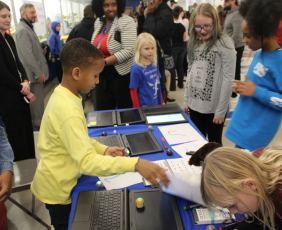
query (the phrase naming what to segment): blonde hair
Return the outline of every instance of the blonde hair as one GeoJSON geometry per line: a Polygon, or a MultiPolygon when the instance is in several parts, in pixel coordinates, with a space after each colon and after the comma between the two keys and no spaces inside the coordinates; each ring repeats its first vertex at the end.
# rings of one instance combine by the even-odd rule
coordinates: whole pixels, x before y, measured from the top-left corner
{"type": "Polygon", "coordinates": [[[239,149],[226,147],[222,147],[215,150],[207,156],[204,162],[203,167],[201,183],[201,191],[204,202],[209,206],[220,205],[222,197],[214,189],[222,189],[232,196],[233,196],[238,192],[244,192],[242,185],[243,181],[248,178],[252,178],[255,182],[257,190],[250,194],[254,195],[258,197],[258,210],[261,218],[252,214],[271,229],[275,229],[275,223],[274,219],[275,213],[275,208],[270,196],[278,184],[282,184],[282,150],[269,149],[265,150],[259,158],[254,157],[251,153],[247,153],[239,149]]]}
{"type": "Polygon", "coordinates": [[[135,54],[134,59],[135,63],[143,66],[143,64],[141,62],[141,53],[140,51],[145,42],[150,43],[154,46],[154,54],[153,65],[157,66],[157,48],[156,41],[152,35],[148,33],[144,32],[145,33],[141,33],[137,38],[137,40],[135,46],[135,54]]]}
{"type": "Polygon", "coordinates": [[[210,52],[209,51],[213,45],[214,46],[219,39],[221,38],[222,34],[220,23],[220,22],[217,11],[216,10],[211,4],[207,3],[202,3],[194,10],[189,21],[190,23],[189,28],[189,32],[188,53],[188,57],[191,64],[193,60],[193,57],[194,49],[199,46],[202,42],[197,38],[197,34],[194,29],[196,16],[201,15],[212,19],[212,35],[207,45],[206,52],[210,52]]]}

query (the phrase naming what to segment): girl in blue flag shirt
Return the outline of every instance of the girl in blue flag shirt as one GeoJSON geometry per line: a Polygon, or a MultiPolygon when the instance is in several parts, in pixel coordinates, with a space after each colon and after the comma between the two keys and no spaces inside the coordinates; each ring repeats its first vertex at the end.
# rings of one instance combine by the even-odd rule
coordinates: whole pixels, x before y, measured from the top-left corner
{"type": "Polygon", "coordinates": [[[133,107],[138,107],[146,105],[158,105],[163,103],[160,85],[160,74],[159,69],[157,65],[157,53],[156,42],[153,36],[148,33],[142,33],[138,36],[135,48],[135,64],[133,64],[131,68],[130,79],[130,91],[133,107]]]}
{"type": "Polygon", "coordinates": [[[227,138],[236,144],[236,146],[247,149],[252,151],[259,148],[267,146],[271,141],[277,132],[281,122],[282,114],[282,50],[276,40],[275,35],[278,28],[279,22],[282,16],[282,4],[281,0],[258,0],[256,1],[246,0],[240,3],[239,11],[244,19],[242,26],[244,41],[250,48],[256,52],[248,71],[246,81],[233,81],[233,91],[240,94],[240,98],[236,108],[232,116],[231,122],[225,134],[227,138]]]}

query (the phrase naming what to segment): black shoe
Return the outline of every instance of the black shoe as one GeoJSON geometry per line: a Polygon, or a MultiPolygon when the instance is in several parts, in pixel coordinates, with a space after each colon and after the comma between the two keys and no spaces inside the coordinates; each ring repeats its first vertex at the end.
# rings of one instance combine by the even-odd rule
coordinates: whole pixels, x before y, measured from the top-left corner
{"type": "Polygon", "coordinates": [[[183,84],[178,84],[178,88],[182,89],[183,88],[183,84]]]}
{"type": "Polygon", "coordinates": [[[167,102],[175,102],[175,99],[167,97],[167,102]]]}

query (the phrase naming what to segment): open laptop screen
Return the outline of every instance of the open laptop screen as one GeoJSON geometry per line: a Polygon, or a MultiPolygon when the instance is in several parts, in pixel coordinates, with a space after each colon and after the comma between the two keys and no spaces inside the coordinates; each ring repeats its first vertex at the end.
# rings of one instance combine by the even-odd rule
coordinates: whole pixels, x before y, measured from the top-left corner
{"type": "Polygon", "coordinates": [[[145,154],[163,151],[161,147],[153,136],[150,132],[141,132],[143,133],[125,134],[124,137],[125,141],[127,142],[126,146],[130,148],[131,154],[131,156],[137,156],[135,155],[145,154]]]}
{"type": "Polygon", "coordinates": [[[146,116],[147,124],[166,124],[177,123],[186,122],[186,120],[183,114],[181,113],[174,113],[172,114],[151,115],[148,115],[146,116]]]}
{"type": "Polygon", "coordinates": [[[120,124],[124,124],[137,123],[144,122],[144,119],[139,109],[132,109],[130,110],[120,111],[118,112],[120,121],[119,120],[120,124]]]}

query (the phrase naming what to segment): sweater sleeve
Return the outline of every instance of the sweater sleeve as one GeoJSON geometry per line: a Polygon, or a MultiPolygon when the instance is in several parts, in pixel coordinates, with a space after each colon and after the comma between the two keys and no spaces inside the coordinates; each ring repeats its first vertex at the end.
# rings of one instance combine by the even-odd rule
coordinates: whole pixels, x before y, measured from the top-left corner
{"type": "Polygon", "coordinates": [[[274,80],[276,87],[276,91],[268,89],[268,88],[257,85],[256,84],[256,89],[254,94],[253,97],[265,105],[277,111],[282,111],[282,79],[281,75],[282,73],[281,60],[282,58],[278,59],[277,57],[276,63],[273,64],[273,69],[271,69],[271,76],[274,80]]]}
{"type": "Polygon", "coordinates": [[[13,164],[14,156],[13,151],[10,144],[9,143],[6,132],[5,128],[1,119],[1,116],[0,118],[0,128],[1,136],[0,147],[1,151],[0,158],[0,174],[5,171],[13,171],[13,164]]]}
{"type": "Polygon", "coordinates": [[[105,151],[105,146],[99,145],[98,143],[90,142],[87,133],[86,127],[85,127],[82,119],[78,117],[73,117],[65,121],[63,125],[60,133],[60,137],[63,143],[71,157],[77,164],[79,166],[81,174],[95,176],[105,176],[127,172],[135,170],[135,166],[139,158],[119,157],[114,157],[97,154],[105,151]]]}
{"type": "Polygon", "coordinates": [[[133,105],[134,108],[136,108],[140,107],[140,102],[139,102],[137,89],[133,88],[131,88],[130,91],[131,98],[133,105]]]}
{"type": "Polygon", "coordinates": [[[32,81],[33,81],[38,79],[42,73],[38,64],[38,62],[35,58],[32,52],[32,44],[31,39],[29,34],[27,30],[22,29],[16,33],[17,48],[23,56],[21,57],[26,66],[25,65],[26,68],[31,70],[34,75],[34,79],[28,79],[32,81]]]}
{"type": "Polygon", "coordinates": [[[233,42],[230,38],[226,36],[226,37],[223,38],[223,43],[220,47],[221,62],[222,72],[222,84],[220,90],[220,94],[215,113],[216,118],[217,117],[224,117],[227,112],[230,98],[232,90],[232,79],[233,81],[235,75],[236,61],[236,53],[233,42]]]}
{"type": "Polygon", "coordinates": [[[124,62],[128,61],[128,59],[132,58],[134,54],[134,46],[136,41],[137,35],[137,28],[135,23],[133,19],[129,17],[125,17],[124,15],[124,18],[121,18],[119,19],[121,24],[124,24],[123,28],[120,28],[121,37],[121,41],[122,49],[121,48],[118,52],[114,53],[114,55],[117,59],[119,64],[124,62]]]}
{"type": "Polygon", "coordinates": [[[55,55],[56,53],[56,43],[55,36],[52,34],[49,38],[49,44],[51,55],[55,55]]]}

